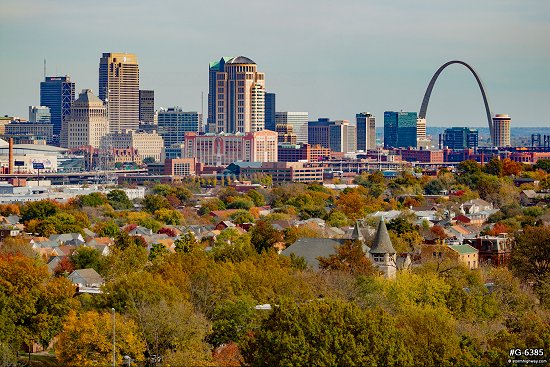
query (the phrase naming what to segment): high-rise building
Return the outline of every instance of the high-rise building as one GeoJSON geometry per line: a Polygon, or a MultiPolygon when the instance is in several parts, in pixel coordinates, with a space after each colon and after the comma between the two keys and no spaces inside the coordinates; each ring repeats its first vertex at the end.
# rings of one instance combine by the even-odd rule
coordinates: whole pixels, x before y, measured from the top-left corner
{"type": "Polygon", "coordinates": [[[276,125],[283,124],[292,126],[293,132],[296,136],[297,140],[297,143],[301,143],[305,144],[308,143],[308,112],[275,112],[275,121],[276,125]]]}
{"type": "Polygon", "coordinates": [[[154,94],[154,90],[139,90],[139,119],[140,123],[149,124],[153,124],[155,115],[154,94]]]}
{"type": "Polygon", "coordinates": [[[155,132],[148,133],[143,131],[127,130],[128,131],[110,133],[104,136],[101,140],[101,147],[108,150],[117,149],[128,149],[131,151],[136,151],[138,160],[142,161],[147,158],[160,162],[161,160],[161,153],[164,145],[162,137],[155,132]]]}
{"type": "Polygon", "coordinates": [[[511,122],[511,118],[506,114],[496,114],[493,118],[493,138],[492,136],[493,145],[497,147],[506,147],[511,146],[510,129],[511,122]]]}
{"type": "Polygon", "coordinates": [[[322,146],[330,149],[335,152],[341,152],[346,153],[356,151],[356,131],[355,126],[349,124],[349,121],[345,120],[341,120],[331,121],[327,118],[319,118],[318,121],[310,121],[308,124],[308,143],[312,145],[318,144],[322,146]]]}
{"type": "Polygon", "coordinates": [[[440,148],[446,148],[459,150],[464,149],[470,149],[478,147],[478,130],[465,127],[454,127],[452,128],[445,129],[444,133],[439,135],[439,144],[440,148]]]}
{"type": "Polygon", "coordinates": [[[417,147],[417,121],[418,117],[416,112],[404,112],[386,111],[384,114],[384,148],[398,148],[417,147]]]}
{"type": "Polygon", "coordinates": [[[226,166],[233,162],[239,161],[248,162],[276,162],[278,157],[277,144],[277,133],[268,130],[254,132],[229,134],[207,134],[187,133],[185,136],[185,157],[190,158],[196,157],[199,162],[209,166],[226,166]]]}
{"type": "Polygon", "coordinates": [[[275,131],[277,132],[278,136],[278,143],[296,144],[297,142],[297,137],[295,133],[293,131],[293,126],[288,124],[276,124],[276,128],[275,131]]]}
{"type": "Polygon", "coordinates": [[[426,119],[418,118],[417,119],[417,140],[422,140],[426,139],[426,119]]]}
{"type": "Polygon", "coordinates": [[[217,112],[217,99],[218,95],[217,90],[217,72],[224,72],[225,68],[225,63],[234,57],[223,57],[218,61],[214,61],[209,64],[209,82],[208,105],[208,114],[206,127],[204,132],[211,133],[215,133],[217,128],[216,122],[217,112]]]}
{"type": "Polygon", "coordinates": [[[30,122],[17,120],[13,120],[12,122],[6,125],[2,134],[4,139],[13,138],[15,143],[20,143],[23,141],[27,142],[32,141],[44,141],[48,144],[53,144],[53,125],[49,123],[35,122],[30,122]]]}
{"type": "Polygon", "coordinates": [[[376,137],[375,116],[368,112],[366,112],[356,114],[357,149],[365,152],[371,149],[376,149],[376,137]]]}
{"type": "Polygon", "coordinates": [[[70,117],[64,123],[64,128],[62,131],[62,146],[68,148],[73,148],[85,146],[100,147],[101,138],[109,132],[109,124],[106,113],[106,109],[102,101],[92,93],[91,89],[84,89],[79,95],[78,99],[74,102],[70,117]]]}
{"type": "Polygon", "coordinates": [[[103,53],[99,65],[99,98],[106,103],[110,129],[110,132],[117,132],[125,130],[137,130],[139,127],[139,69],[136,55],[127,53],[103,53]]]}
{"type": "MultiPolygon", "coordinates": [[[[276,93],[265,93],[265,118],[264,116],[265,124],[265,129],[275,131],[276,125],[276,93]]],[[[307,123],[307,117],[306,119],[306,125],[307,123]]]]}
{"type": "Polygon", "coordinates": [[[29,106],[29,120],[30,122],[41,123],[47,123],[47,124],[51,123],[51,117],[50,108],[45,106],[29,106]]]}
{"type": "Polygon", "coordinates": [[[158,113],[158,134],[162,136],[164,140],[164,145],[166,148],[170,147],[174,144],[179,144],[184,142],[186,132],[199,132],[199,128],[202,120],[201,114],[197,112],[184,112],[180,107],[173,107],[165,110],[161,109],[158,113]]]}
{"type": "Polygon", "coordinates": [[[46,77],[44,81],[40,83],[40,105],[45,106],[50,108],[51,118],[51,122],[53,125],[53,133],[56,137],[60,135],[63,121],[65,119],[70,115],[72,105],[75,99],[75,83],[71,82],[69,76],[60,76],[58,77],[46,77]]]}
{"type": "MultiPolygon", "coordinates": [[[[255,132],[263,130],[265,125],[265,86],[264,73],[258,72],[256,63],[247,57],[239,56],[227,60],[221,59],[219,63],[210,64],[209,73],[210,80],[209,107],[209,116],[208,121],[215,126],[215,133],[255,132]]],[[[211,125],[207,131],[212,132],[211,125]]]]}

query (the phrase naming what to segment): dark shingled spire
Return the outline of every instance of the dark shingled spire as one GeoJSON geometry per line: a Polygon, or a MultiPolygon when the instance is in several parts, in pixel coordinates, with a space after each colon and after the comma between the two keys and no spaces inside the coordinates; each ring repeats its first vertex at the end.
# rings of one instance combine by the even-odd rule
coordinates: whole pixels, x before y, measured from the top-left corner
{"type": "Polygon", "coordinates": [[[388,231],[386,227],[385,222],[383,217],[381,217],[373,244],[372,248],[370,250],[370,254],[395,254],[396,252],[391,242],[388,231]]]}

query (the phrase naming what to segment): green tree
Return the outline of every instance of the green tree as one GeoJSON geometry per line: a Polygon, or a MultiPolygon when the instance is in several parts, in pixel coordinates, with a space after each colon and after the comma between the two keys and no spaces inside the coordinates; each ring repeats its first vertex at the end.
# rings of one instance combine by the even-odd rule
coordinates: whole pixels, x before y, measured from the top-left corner
{"type": "Polygon", "coordinates": [[[150,213],[154,213],[159,210],[165,208],[163,209],[168,209],[172,208],[168,200],[164,197],[160,195],[154,194],[152,195],[145,195],[143,202],[143,206],[146,211],[150,213]]]}
{"type": "Polygon", "coordinates": [[[112,220],[110,220],[103,222],[99,222],[94,226],[94,230],[97,235],[101,237],[107,237],[114,238],[120,233],[120,229],[118,225],[112,220]]]}
{"type": "Polygon", "coordinates": [[[179,211],[170,209],[163,208],[163,209],[156,210],[154,214],[156,219],[165,224],[170,225],[174,225],[176,226],[181,224],[183,220],[183,216],[179,211]]]}
{"type": "Polygon", "coordinates": [[[350,221],[344,213],[338,210],[335,210],[331,211],[326,221],[328,225],[332,226],[333,227],[344,227],[349,225],[351,221],[350,221]]]}
{"type": "Polygon", "coordinates": [[[546,173],[550,173],[550,159],[540,159],[534,164],[533,168],[535,169],[539,169],[545,171],[546,173]]]}
{"type": "Polygon", "coordinates": [[[99,274],[103,273],[105,264],[105,260],[99,251],[94,248],[86,246],[79,246],[73,253],[70,257],[71,262],[74,264],[75,269],[84,269],[91,268],[95,269],[99,274]]]}
{"type": "Polygon", "coordinates": [[[341,301],[323,300],[315,300],[300,304],[293,302],[281,302],[261,324],[260,328],[242,344],[243,355],[247,363],[256,366],[335,366],[339,365],[352,366],[403,366],[412,365],[412,358],[406,349],[399,331],[393,323],[390,316],[382,310],[378,309],[363,311],[355,304],[341,301]]]}
{"type": "Polygon", "coordinates": [[[107,203],[108,203],[107,197],[103,194],[98,192],[94,192],[87,195],[81,195],[77,197],[77,202],[80,207],[86,207],[84,206],[93,207],[98,207],[107,203]]]}
{"type": "Polygon", "coordinates": [[[57,205],[53,201],[47,200],[42,200],[35,202],[28,202],[21,207],[21,218],[23,222],[26,222],[33,219],[43,220],[58,213],[59,209],[57,205]]]}
{"type": "Polygon", "coordinates": [[[262,220],[258,220],[255,225],[251,231],[251,241],[253,245],[256,249],[258,253],[265,251],[269,251],[275,243],[283,241],[283,237],[282,233],[276,230],[269,222],[262,220]]]}
{"type": "Polygon", "coordinates": [[[191,230],[188,230],[187,232],[181,235],[179,239],[177,239],[174,243],[176,252],[184,253],[188,253],[192,252],[194,248],[198,245],[198,242],[194,234],[191,230]]]}
{"type": "Polygon", "coordinates": [[[166,247],[165,245],[158,243],[154,244],[153,244],[150,250],[148,260],[152,261],[156,259],[161,259],[165,256],[169,254],[170,252],[166,247]]]}
{"type": "MultiPolygon", "coordinates": [[[[536,289],[540,291],[545,289],[545,285],[550,279],[550,226],[538,227],[528,227],[524,228],[523,232],[519,232],[516,236],[516,243],[512,252],[511,262],[511,266],[514,272],[518,277],[535,282],[536,289]]],[[[550,305],[550,299],[546,299],[550,294],[539,293],[544,303],[548,302],[550,305]]]]}
{"type": "Polygon", "coordinates": [[[244,198],[237,198],[227,204],[227,209],[241,209],[248,210],[255,205],[251,198],[246,198],[242,197],[244,198]]]}
{"type": "Polygon", "coordinates": [[[504,166],[502,161],[500,159],[496,158],[492,158],[484,167],[484,171],[485,173],[499,177],[502,177],[503,175],[504,166]]]}
{"type": "Polygon", "coordinates": [[[255,310],[254,311],[255,302],[248,298],[239,298],[235,301],[229,300],[217,307],[213,316],[212,333],[208,336],[208,340],[212,345],[216,347],[222,344],[227,344],[231,342],[240,342],[242,339],[251,328],[251,323],[253,322],[255,310]]]}
{"type": "Polygon", "coordinates": [[[263,206],[266,204],[265,199],[265,197],[257,191],[255,190],[251,190],[246,193],[246,196],[250,197],[254,203],[255,206],[263,206]]]}
{"type": "Polygon", "coordinates": [[[441,194],[442,191],[446,189],[445,185],[443,183],[440,179],[433,179],[428,182],[424,187],[425,193],[428,195],[437,195],[441,194]]]}
{"type": "Polygon", "coordinates": [[[133,209],[134,207],[127,195],[123,190],[112,190],[107,194],[107,198],[110,205],[116,210],[122,210],[133,209]]]}
{"type": "Polygon", "coordinates": [[[231,220],[236,224],[251,223],[253,223],[255,219],[253,215],[247,210],[240,210],[230,215],[231,220]]]}

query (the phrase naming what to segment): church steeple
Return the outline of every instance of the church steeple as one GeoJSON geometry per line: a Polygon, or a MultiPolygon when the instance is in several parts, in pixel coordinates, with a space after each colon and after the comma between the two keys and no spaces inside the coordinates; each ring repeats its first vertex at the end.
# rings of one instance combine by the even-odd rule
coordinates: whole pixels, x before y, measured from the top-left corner
{"type": "Polygon", "coordinates": [[[386,225],[383,217],[381,217],[376,234],[373,244],[372,248],[370,250],[370,254],[388,254],[392,255],[396,253],[395,249],[393,247],[386,225]]]}

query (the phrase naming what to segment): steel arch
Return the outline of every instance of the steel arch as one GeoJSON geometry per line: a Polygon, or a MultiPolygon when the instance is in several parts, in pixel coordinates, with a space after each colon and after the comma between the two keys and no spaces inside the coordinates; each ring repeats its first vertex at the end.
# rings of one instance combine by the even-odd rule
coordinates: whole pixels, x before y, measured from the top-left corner
{"type": "Polygon", "coordinates": [[[487,119],[488,126],[490,131],[491,141],[493,136],[493,130],[492,115],[489,104],[488,98],[486,94],[485,89],[482,82],[480,78],[474,69],[470,65],[463,61],[458,60],[454,60],[448,62],[444,64],[436,71],[431,80],[426,90],[422,103],[419,114],[419,118],[425,119],[428,105],[431,94],[436,81],[439,76],[444,69],[450,65],[455,64],[459,64],[464,66],[472,73],[476,80],[483,98],[487,119]]]}

